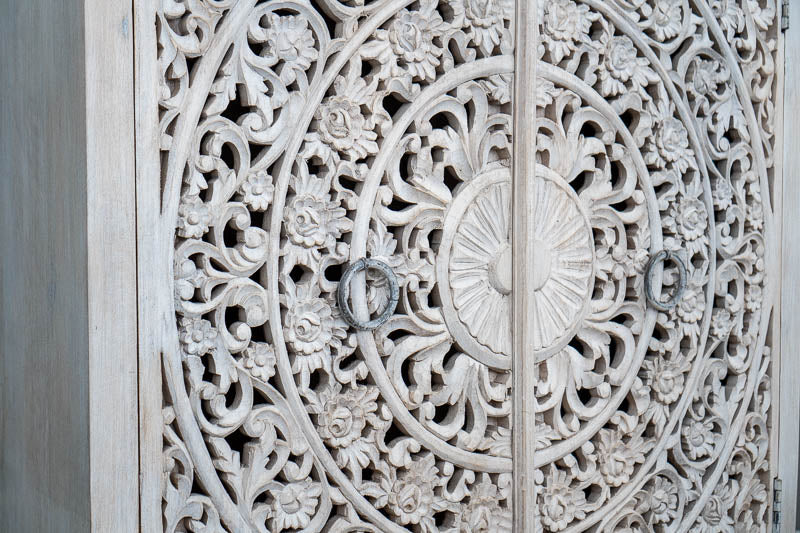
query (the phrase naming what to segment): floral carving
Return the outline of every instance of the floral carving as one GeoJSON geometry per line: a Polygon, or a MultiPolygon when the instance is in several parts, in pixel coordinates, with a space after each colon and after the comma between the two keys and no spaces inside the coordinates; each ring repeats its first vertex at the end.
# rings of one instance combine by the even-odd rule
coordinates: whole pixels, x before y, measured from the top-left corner
{"type": "MultiPolygon", "coordinates": [[[[510,0],[423,0],[400,3],[354,0],[255,2],[162,0],[157,18],[164,236],[174,240],[174,284],[164,291],[174,299],[173,346],[164,346],[163,510],[165,531],[502,531],[511,531],[512,505],[510,258],[514,1],[510,0]],[[356,332],[343,321],[335,296],[342,271],[360,256],[378,258],[391,266],[400,284],[400,302],[394,315],[375,332],[356,332]]],[[[755,527],[768,521],[771,336],[774,161],[776,8],[767,2],[711,1],[708,6],[676,0],[540,1],[537,83],[530,91],[538,106],[535,200],[538,343],[534,351],[537,514],[542,530],[710,531],[755,527]],[[679,252],[688,269],[686,292],[674,311],[656,312],[643,300],[644,269],[651,254],[661,248],[679,252]]],[[[351,305],[358,315],[375,314],[387,304],[387,283],[369,272],[354,280],[351,305]]],[[[656,290],[672,295],[679,283],[677,270],[667,264],[654,275],[656,290]]]]}

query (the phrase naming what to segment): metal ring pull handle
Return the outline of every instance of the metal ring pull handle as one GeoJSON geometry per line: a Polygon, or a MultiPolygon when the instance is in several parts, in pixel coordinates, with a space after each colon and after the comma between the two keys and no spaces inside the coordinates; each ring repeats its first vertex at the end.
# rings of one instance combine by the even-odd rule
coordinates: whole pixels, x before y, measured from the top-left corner
{"type": "Polygon", "coordinates": [[[365,331],[373,330],[385,323],[394,312],[399,300],[399,284],[395,275],[391,268],[385,263],[376,259],[362,258],[351,264],[345,271],[341,278],[337,293],[338,305],[345,321],[354,328],[365,331]],[[381,273],[388,283],[389,287],[389,300],[386,307],[378,317],[367,322],[362,322],[356,319],[349,305],[350,293],[350,284],[355,273],[370,269],[375,270],[381,273]]]}
{"type": "Polygon", "coordinates": [[[652,256],[647,265],[645,275],[645,288],[646,298],[649,304],[654,308],[660,311],[665,312],[675,308],[680,301],[686,288],[687,280],[687,269],[682,259],[673,251],[662,250],[652,256]],[[656,298],[653,291],[652,280],[653,272],[658,264],[667,262],[668,260],[678,266],[678,273],[679,277],[677,287],[669,300],[665,301],[656,298]]]}

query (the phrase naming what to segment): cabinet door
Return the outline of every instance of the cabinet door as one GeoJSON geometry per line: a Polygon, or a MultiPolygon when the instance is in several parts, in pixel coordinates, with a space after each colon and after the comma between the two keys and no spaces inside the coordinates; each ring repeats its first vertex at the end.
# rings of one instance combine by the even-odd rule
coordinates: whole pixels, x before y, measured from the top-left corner
{"type": "Polygon", "coordinates": [[[345,0],[295,1],[215,0],[180,2],[163,1],[157,13],[163,189],[164,254],[172,255],[174,310],[165,316],[166,340],[163,347],[163,521],[166,531],[510,531],[512,518],[511,399],[511,108],[514,1],[510,0],[345,0]],[[358,270],[364,257],[374,268],[358,270]]]}
{"type": "Polygon", "coordinates": [[[778,34],[775,2],[706,0],[554,0],[539,3],[538,125],[535,241],[539,254],[536,260],[537,364],[536,472],[541,526],[544,531],[765,531],[771,521],[771,422],[774,296],[779,280],[776,261],[778,245],[772,194],[775,184],[776,62],[778,34]],[[671,253],[665,261],[651,262],[661,250],[671,253]]]}

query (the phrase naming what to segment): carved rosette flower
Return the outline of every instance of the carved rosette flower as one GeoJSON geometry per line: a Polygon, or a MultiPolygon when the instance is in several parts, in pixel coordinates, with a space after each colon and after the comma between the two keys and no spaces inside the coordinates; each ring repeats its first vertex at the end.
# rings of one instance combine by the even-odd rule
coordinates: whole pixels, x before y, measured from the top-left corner
{"type": "Polygon", "coordinates": [[[455,14],[454,18],[458,24],[467,29],[472,41],[485,55],[489,55],[495,47],[499,46],[504,39],[510,40],[510,33],[505,26],[507,20],[511,20],[514,13],[514,0],[454,0],[448,4],[455,14]]]}
{"type": "Polygon", "coordinates": [[[726,33],[726,35],[729,40],[738,32],[742,30],[745,22],[745,18],[743,10],[739,6],[736,0],[711,0],[710,5],[714,17],[718,20],[721,27],[726,33]]]}
{"type": "Polygon", "coordinates": [[[729,71],[716,60],[708,60],[696,58],[692,62],[692,66],[688,75],[690,83],[688,87],[690,93],[698,98],[703,97],[710,98],[714,97],[720,85],[729,79],[729,71]]]}
{"type": "Polygon", "coordinates": [[[241,188],[242,200],[252,211],[266,211],[273,200],[274,187],[272,178],[264,169],[250,174],[246,178],[242,183],[241,188]]]}
{"type": "Polygon", "coordinates": [[[341,347],[341,340],[346,336],[345,325],[341,318],[335,316],[329,302],[319,296],[319,290],[316,285],[304,283],[295,284],[290,280],[285,280],[284,302],[286,310],[283,316],[283,325],[284,339],[295,359],[291,369],[296,373],[300,373],[304,384],[308,383],[310,373],[321,368],[330,371],[332,347],[341,347]]]}
{"type": "Polygon", "coordinates": [[[681,0],[655,0],[652,7],[652,11],[648,19],[648,29],[658,41],[664,41],[676,37],[680,32],[682,25],[682,13],[681,0]]]}
{"type": "Polygon", "coordinates": [[[730,513],[734,506],[735,500],[737,496],[736,482],[728,479],[728,475],[724,474],[722,478],[715,487],[711,495],[706,502],[695,524],[690,531],[693,533],[711,533],[719,531],[733,531],[734,527],[734,520],[730,513]]]}
{"type": "Polygon", "coordinates": [[[725,309],[716,309],[712,315],[711,330],[712,335],[720,339],[725,339],[730,333],[733,328],[733,321],[731,313],[725,309]]]}
{"type": "Polygon", "coordinates": [[[319,499],[322,491],[319,483],[313,482],[308,479],[278,486],[270,490],[273,499],[268,516],[272,519],[271,531],[295,530],[307,527],[310,523],[319,503],[319,499]]]}
{"type": "Polygon", "coordinates": [[[664,405],[669,405],[678,400],[684,389],[685,375],[691,367],[686,359],[683,355],[679,355],[673,360],[667,360],[659,356],[644,361],[643,366],[646,383],[654,394],[656,399],[664,405]]]}
{"type": "Polygon", "coordinates": [[[670,478],[659,475],[650,483],[645,492],[645,499],[644,503],[647,510],[651,513],[652,519],[654,524],[669,524],[677,517],[679,503],[678,488],[670,478]]]}
{"type": "Polygon", "coordinates": [[[683,295],[674,312],[687,327],[691,327],[701,320],[705,311],[705,298],[704,287],[697,279],[696,275],[690,278],[686,285],[683,295]]]}
{"type": "Polygon", "coordinates": [[[276,358],[273,349],[269,344],[258,342],[253,342],[243,351],[242,364],[252,377],[267,382],[275,373],[276,358]]]}
{"type": "Polygon", "coordinates": [[[545,527],[552,531],[560,531],[566,528],[572,521],[585,519],[587,502],[585,493],[581,490],[572,487],[572,477],[567,470],[557,470],[555,465],[551,464],[549,474],[545,478],[543,486],[539,488],[541,521],[545,527]]]}
{"type": "Polygon", "coordinates": [[[319,53],[315,45],[315,39],[307,18],[301,15],[281,15],[271,12],[267,17],[267,26],[263,30],[263,35],[258,35],[266,43],[260,55],[267,60],[269,65],[274,67],[284,84],[289,85],[297,79],[298,72],[306,72],[317,58],[319,53]]]}
{"type": "Polygon", "coordinates": [[[688,131],[681,121],[673,116],[668,105],[659,102],[654,135],[652,141],[648,140],[648,151],[646,155],[646,162],[660,168],[665,168],[669,164],[673,165],[678,171],[682,173],[695,166],[693,149],[689,148],[688,131]]]}
{"type": "Polygon", "coordinates": [[[184,349],[187,354],[200,356],[209,353],[215,346],[218,332],[207,319],[193,318],[186,317],[180,319],[179,337],[184,349]]]}
{"type": "Polygon", "coordinates": [[[615,96],[626,93],[629,89],[646,97],[647,93],[643,89],[649,84],[659,79],[654,70],[649,67],[649,62],[647,58],[638,56],[638,52],[631,39],[626,36],[615,36],[609,31],[602,34],[598,43],[603,54],[603,58],[598,67],[598,75],[601,82],[600,91],[605,96],[615,96]]]}
{"type": "Polygon", "coordinates": [[[511,289],[511,255],[509,215],[510,207],[510,185],[505,182],[489,187],[480,193],[467,210],[456,233],[450,263],[450,284],[452,288],[454,304],[462,321],[477,340],[498,353],[510,353],[511,302],[509,296],[511,289]]]}
{"type": "Polygon", "coordinates": [[[635,437],[625,442],[622,435],[619,431],[603,429],[599,434],[598,451],[597,455],[600,472],[609,486],[618,487],[629,481],[635,469],[636,464],[644,461],[644,455],[642,449],[644,443],[641,438],[635,437]]]}
{"type": "Polygon", "coordinates": [[[372,459],[377,458],[377,450],[374,443],[364,435],[369,427],[377,425],[376,420],[378,389],[371,387],[359,386],[343,389],[341,384],[335,383],[319,394],[319,407],[310,410],[317,415],[317,429],[323,440],[333,449],[338,465],[343,468],[348,467],[352,470],[366,468],[372,459]]]}
{"type": "Polygon", "coordinates": [[[209,206],[202,201],[198,196],[184,196],[178,209],[178,218],[177,233],[180,237],[200,239],[207,232],[213,218],[209,206]]]}
{"type": "Polygon", "coordinates": [[[682,427],[681,432],[683,447],[690,459],[695,460],[710,456],[713,452],[715,447],[715,439],[713,431],[714,425],[712,421],[692,420],[688,420],[682,427]]]}
{"type": "Polygon", "coordinates": [[[436,9],[429,9],[423,12],[405,10],[396,15],[388,31],[382,35],[389,42],[392,51],[413,78],[417,80],[430,81],[436,78],[436,69],[440,64],[440,58],[442,54],[442,47],[433,42],[443,34],[444,22],[436,9]]]}
{"type": "Polygon", "coordinates": [[[458,521],[457,533],[491,533],[501,531],[510,531],[512,526],[512,518],[510,509],[502,507],[499,503],[500,497],[498,487],[486,476],[482,480],[474,485],[469,492],[469,501],[463,508],[458,521]]]}
{"type": "Polygon", "coordinates": [[[719,179],[714,181],[714,186],[712,192],[712,197],[716,208],[723,211],[728,209],[732,204],[734,195],[732,187],[729,180],[725,179],[719,179]]]}
{"type": "Polygon", "coordinates": [[[286,234],[288,241],[284,247],[284,254],[288,256],[289,264],[303,263],[309,265],[320,259],[322,250],[333,251],[337,241],[344,233],[352,230],[352,222],[347,216],[346,210],[340,206],[340,203],[331,199],[330,192],[322,180],[309,175],[304,169],[292,183],[296,194],[289,201],[284,209],[284,221],[286,234]]]}
{"type": "Polygon", "coordinates": [[[365,158],[369,155],[373,155],[378,152],[377,134],[374,130],[375,125],[371,116],[365,116],[362,106],[368,105],[368,97],[372,90],[363,79],[350,74],[348,77],[338,76],[334,84],[335,94],[326,98],[315,113],[316,129],[321,141],[343,156],[352,161],[365,158]]]}
{"type": "Polygon", "coordinates": [[[550,55],[553,64],[558,64],[566,57],[576,50],[580,44],[590,42],[588,35],[593,21],[598,20],[599,16],[595,13],[590,12],[589,6],[577,3],[572,0],[555,0],[553,1],[539,3],[542,16],[542,35],[544,43],[550,55]]]}
{"type": "Polygon", "coordinates": [[[435,489],[441,485],[441,480],[438,476],[439,471],[435,464],[435,457],[431,454],[426,454],[412,460],[410,465],[398,473],[393,469],[389,469],[389,475],[381,475],[380,486],[388,496],[388,509],[401,525],[419,525],[421,530],[427,533],[437,531],[433,515],[444,508],[444,503],[435,493],[435,489]]]}
{"type": "Polygon", "coordinates": [[[697,197],[681,195],[678,202],[672,203],[670,207],[668,219],[665,219],[665,226],[671,229],[675,229],[682,238],[687,241],[692,241],[705,236],[708,226],[708,214],[705,204],[697,197]]]}

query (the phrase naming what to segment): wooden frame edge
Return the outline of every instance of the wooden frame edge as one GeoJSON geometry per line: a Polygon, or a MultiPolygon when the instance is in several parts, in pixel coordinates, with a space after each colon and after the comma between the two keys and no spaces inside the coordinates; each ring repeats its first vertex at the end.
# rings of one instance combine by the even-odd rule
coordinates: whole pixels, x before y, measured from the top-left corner
{"type": "Polygon", "coordinates": [[[135,74],[135,131],[137,226],[138,301],[139,337],[139,509],[140,531],[149,533],[163,531],[161,514],[162,452],[162,381],[161,366],[163,298],[171,298],[170,294],[163,294],[162,280],[168,279],[168,272],[160,272],[161,262],[159,258],[161,249],[159,245],[161,222],[160,210],[161,176],[158,98],[159,93],[156,24],[157,0],[133,0],[135,50],[134,54],[135,74]]]}
{"type": "MultiPolygon", "coordinates": [[[[778,300],[780,333],[778,363],[777,423],[777,476],[783,480],[782,517],[781,532],[795,533],[798,484],[798,453],[800,449],[800,388],[797,383],[800,372],[800,359],[795,352],[800,344],[800,301],[797,296],[800,291],[800,241],[797,237],[796,213],[800,212],[800,164],[800,129],[791,121],[800,111],[800,91],[784,89],[800,86],[800,60],[785,60],[800,53],[800,25],[794,23],[783,35],[783,46],[779,47],[778,68],[784,68],[783,73],[779,72],[778,98],[783,98],[782,113],[778,113],[778,152],[775,159],[779,167],[778,180],[781,188],[775,193],[780,199],[780,279],[778,300]]],[[[792,8],[797,11],[796,3],[792,8]]]]}
{"type": "Polygon", "coordinates": [[[89,463],[91,531],[137,531],[139,527],[138,501],[138,415],[136,283],[136,226],[134,134],[133,127],[134,106],[132,13],[130,3],[101,0],[86,0],[84,5],[87,214],[88,331],[89,347],[88,361],[89,463]]]}
{"type": "Polygon", "coordinates": [[[520,533],[533,533],[535,529],[536,496],[535,492],[533,459],[535,448],[535,395],[531,384],[535,383],[532,334],[534,321],[528,287],[532,287],[533,243],[528,236],[533,234],[532,199],[533,176],[535,172],[536,108],[535,98],[531,98],[535,91],[538,29],[536,21],[537,7],[536,0],[517,0],[514,90],[513,175],[512,238],[513,262],[513,414],[512,446],[514,483],[513,506],[513,531],[520,533]]]}

